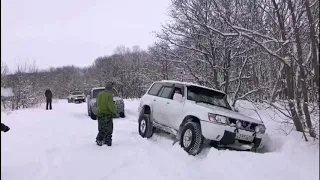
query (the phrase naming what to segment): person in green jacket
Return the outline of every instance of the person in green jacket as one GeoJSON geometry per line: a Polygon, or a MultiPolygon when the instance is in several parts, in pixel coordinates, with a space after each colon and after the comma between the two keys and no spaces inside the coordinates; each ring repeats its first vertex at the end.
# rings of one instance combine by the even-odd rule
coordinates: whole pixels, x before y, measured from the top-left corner
{"type": "Polygon", "coordinates": [[[102,146],[103,144],[104,143],[111,147],[112,143],[113,123],[113,117],[117,116],[116,115],[116,106],[113,100],[113,92],[114,83],[112,82],[108,82],[105,87],[105,90],[98,94],[97,101],[97,109],[98,127],[98,131],[99,131],[97,135],[96,140],[97,145],[102,146]]]}

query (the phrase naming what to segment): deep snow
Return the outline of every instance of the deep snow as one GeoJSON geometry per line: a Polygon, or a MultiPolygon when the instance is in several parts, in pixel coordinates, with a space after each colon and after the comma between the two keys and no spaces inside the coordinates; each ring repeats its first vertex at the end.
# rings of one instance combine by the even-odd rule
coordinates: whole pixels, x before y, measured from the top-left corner
{"type": "MultiPolygon", "coordinates": [[[[86,104],[68,104],[66,100],[55,102],[52,111],[45,111],[45,107],[15,111],[8,115],[1,113],[1,120],[12,129],[8,133],[1,133],[1,178],[9,180],[123,180],[135,179],[140,180],[187,180],[215,179],[276,180],[319,180],[319,143],[310,142],[305,144],[300,134],[294,132],[287,136],[280,135],[276,129],[276,123],[267,120],[267,111],[262,114],[270,135],[270,141],[265,149],[269,153],[256,153],[225,150],[219,150],[212,148],[207,148],[199,155],[195,157],[187,155],[177,144],[172,145],[173,141],[169,136],[162,133],[156,134],[150,139],[143,139],[138,135],[137,114],[138,100],[125,100],[127,118],[114,120],[114,134],[112,147],[103,146],[99,147],[94,143],[97,132],[97,121],[91,120],[87,115],[86,104]]],[[[244,114],[257,118],[254,112],[239,107],[244,114]]]]}

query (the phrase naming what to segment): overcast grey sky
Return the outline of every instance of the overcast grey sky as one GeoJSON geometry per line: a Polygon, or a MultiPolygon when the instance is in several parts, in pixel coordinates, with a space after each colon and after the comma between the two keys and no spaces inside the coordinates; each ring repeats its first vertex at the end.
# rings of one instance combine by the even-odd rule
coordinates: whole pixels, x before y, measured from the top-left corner
{"type": "Polygon", "coordinates": [[[99,56],[111,54],[117,46],[122,45],[129,47],[137,45],[144,49],[155,41],[153,31],[158,31],[168,18],[166,14],[171,0],[27,0],[1,0],[1,60],[6,62],[10,69],[16,68],[16,63],[35,60],[38,68],[45,68],[72,64],[81,67],[89,65],[99,56]]]}

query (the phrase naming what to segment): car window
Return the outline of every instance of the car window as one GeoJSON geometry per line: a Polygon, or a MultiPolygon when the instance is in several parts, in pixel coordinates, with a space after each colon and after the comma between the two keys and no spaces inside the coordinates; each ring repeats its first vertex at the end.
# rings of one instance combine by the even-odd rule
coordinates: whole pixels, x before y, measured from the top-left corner
{"type": "Polygon", "coordinates": [[[179,87],[174,87],[174,89],[173,93],[171,93],[170,99],[173,99],[174,94],[177,93],[182,94],[180,95],[184,96],[184,93],[183,88],[179,87]]]}
{"type": "Polygon", "coordinates": [[[96,89],[94,90],[93,90],[92,94],[92,98],[97,98],[98,94],[103,91],[105,90],[103,89],[96,89]]]}
{"type": "Polygon", "coordinates": [[[170,99],[171,97],[173,88],[171,87],[163,87],[160,93],[159,92],[159,97],[167,98],[170,99]]]}
{"type": "Polygon", "coordinates": [[[156,96],[157,95],[159,91],[162,86],[160,83],[157,83],[153,84],[153,85],[150,89],[148,93],[149,95],[153,95],[156,96]]]}
{"type": "Polygon", "coordinates": [[[203,88],[195,86],[188,86],[187,93],[187,99],[193,101],[205,103],[221,107],[229,109],[231,109],[231,108],[226,99],[228,97],[223,93],[219,92],[203,88]]]}
{"type": "Polygon", "coordinates": [[[83,93],[76,91],[78,92],[73,92],[70,94],[75,95],[81,95],[83,93]]]}

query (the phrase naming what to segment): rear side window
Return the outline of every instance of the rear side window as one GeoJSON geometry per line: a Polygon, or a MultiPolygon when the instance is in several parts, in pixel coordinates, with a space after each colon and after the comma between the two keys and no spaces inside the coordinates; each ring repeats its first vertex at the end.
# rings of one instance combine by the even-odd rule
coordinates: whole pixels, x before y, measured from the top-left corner
{"type": "Polygon", "coordinates": [[[153,95],[156,96],[161,88],[163,86],[159,83],[157,83],[153,84],[153,85],[150,89],[148,93],[149,95],[153,95]]]}
{"type": "Polygon", "coordinates": [[[172,92],[173,88],[171,87],[163,87],[163,88],[160,93],[159,96],[161,97],[170,99],[172,92]]]}

